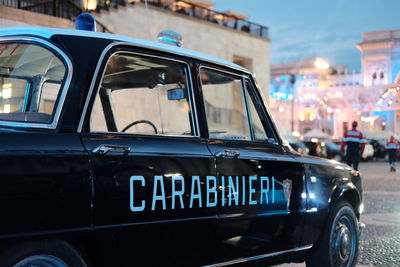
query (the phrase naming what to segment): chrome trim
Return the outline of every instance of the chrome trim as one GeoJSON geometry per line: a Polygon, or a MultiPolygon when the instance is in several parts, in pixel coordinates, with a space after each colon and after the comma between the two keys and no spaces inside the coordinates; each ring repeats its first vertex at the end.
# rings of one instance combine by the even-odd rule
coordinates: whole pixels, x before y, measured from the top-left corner
{"type": "Polygon", "coordinates": [[[273,116],[269,108],[267,96],[265,96],[263,91],[261,87],[256,78],[256,75],[251,73],[251,79],[249,78],[247,79],[251,82],[252,80],[255,86],[255,88],[254,89],[258,91],[259,99],[261,103],[265,110],[266,114],[268,118],[268,127],[272,128],[272,132],[273,131],[275,136],[278,140],[278,144],[281,144],[283,139],[281,137],[275,122],[276,121],[273,116]]]}
{"type": "Polygon", "coordinates": [[[102,144],[92,150],[92,153],[102,155],[106,155],[108,152],[113,151],[121,151],[125,154],[129,154],[131,151],[131,147],[127,146],[120,146],[114,145],[102,144]]]}
{"type": "Polygon", "coordinates": [[[359,222],[358,224],[359,234],[360,235],[361,235],[366,226],[364,223],[359,222]]]}
{"type": "MultiPolygon", "coordinates": [[[[255,133],[253,127],[253,122],[250,109],[249,102],[250,101],[252,101],[251,96],[249,101],[248,97],[249,93],[248,91],[247,93],[247,87],[245,83],[245,79],[244,76],[246,75],[242,75],[241,81],[242,89],[242,93],[244,101],[245,107],[248,123],[249,130],[250,132],[251,140],[254,141],[256,140],[255,135],[255,133]]],[[[253,105],[255,104],[253,103],[252,103],[253,105]]]]}
{"type": "MultiPolygon", "coordinates": [[[[235,76],[238,80],[241,80],[243,77],[243,73],[244,72],[239,70],[242,74],[240,74],[228,71],[229,70],[221,70],[217,68],[208,66],[205,66],[201,64],[200,68],[199,66],[199,71],[201,71],[201,69],[206,69],[218,72],[220,72],[231,75],[231,76],[235,76]]],[[[220,67],[227,68],[231,68],[228,66],[222,66],[220,67]]]]}
{"type": "MultiPolygon", "coordinates": [[[[255,216],[259,217],[270,216],[289,215],[292,212],[288,211],[274,211],[276,212],[271,212],[257,213],[255,216]]],[[[249,214],[241,213],[236,213],[232,214],[218,214],[218,218],[223,219],[235,218],[242,217],[247,217],[248,215],[249,214]]]]}
{"type": "Polygon", "coordinates": [[[310,208],[312,209],[308,209],[307,208],[306,213],[317,213],[318,211],[318,209],[316,208],[310,208]]]}
{"type": "MultiPolygon", "coordinates": [[[[153,55],[144,53],[128,51],[118,51],[109,56],[105,66],[107,66],[109,59],[113,56],[117,54],[124,53],[142,56],[162,59],[165,60],[185,64],[185,73],[188,79],[189,103],[191,111],[192,123],[191,123],[194,130],[194,135],[190,136],[180,135],[148,135],[151,136],[160,136],[193,137],[200,137],[200,133],[195,100],[194,95],[194,90],[193,83],[191,75],[191,69],[189,65],[186,61],[174,59],[173,58],[158,56],[153,55]]],[[[77,132],[80,133],[82,132],[83,124],[85,120],[86,115],[90,116],[90,114],[87,114],[89,106],[90,99],[93,97],[93,93],[97,94],[100,87],[100,83],[97,89],[95,91],[94,87],[97,79],[99,76],[101,82],[103,79],[105,71],[105,67],[100,77],[99,75],[99,71],[104,59],[106,54],[113,48],[120,45],[129,46],[134,48],[138,46],[127,43],[120,42],[116,42],[109,45],[104,49],[100,57],[95,70],[89,90],[82,113],[78,127],[77,132]]],[[[110,133],[109,131],[104,133],[110,133]]],[[[131,135],[137,135],[133,134],[128,134],[131,135]]]]}
{"type": "Polygon", "coordinates": [[[22,127],[29,128],[35,128],[54,129],[58,126],[59,119],[65,100],[71,81],[73,73],[73,66],[71,61],[69,57],[59,48],[55,45],[43,39],[34,37],[22,36],[15,36],[11,37],[0,37],[0,42],[13,41],[30,44],[42,45],[45,48],[51,52],[56,56],[59,57],[66,67],[66,75],[65,80],[63,86],[60,90],[59,97],[57,105],[53,114],[52,123],[40,123],[28,122],[10,121],[0,120],[0,126],[22,127]]]}
{"type": "Polygon", "coordinates": [[[202,217],[201,217],[181,218],[177,219],[159,220],[155,221],[146,221],[140,222],[126,223],[118,224],[106,225],[94,226],[94,229],[105,229],[119,227],[123,227],[141,225],[155,224],[166,223],[176,222],[193,221],[208,220],[212,219],[215,220],[219,219],[215,216],[204,216],[202,217]]]}
{"type": "MultiPolygon", "coordinates": [[[[89,103],[90,100],[93,92],[95,83],[96,83],[96,79],[98,75],[100,68],[106,53],[113,47],[117,44],[113,43],[112,43],[106,47],[101,54],[94,73],[93,75],[91,84],[89,89],[81,116],[77,131],[79,133],[82,131],[83,123],[86,116],[87,111],[89,103]]],[[[104,74],[104,70],[102,76],[102,78],[104,74]]]]}
{"type": "Polygon", "coordinates": [[[134,136],[144,138],[148,137],[155,138],[169,138],[167,137],[176,138],[187,138],[185,139],[191,138],[202,139],[198,136],[179,135],[163,134],[164,135],[145,134],[137,134],[122,132],[106,132],[94,131],[89,133],[92,134],[105,135],[109,135],[111,134],[115,136],[134,136]]]}
{"type": "Polygon", "coordinates": [[[277,256],[288,253],[292,252],[296,252],[310,249],[314,246],[312,245],[307,245],[309,246],[305,246],[287,250],[276,252],[259,255],[245,258],[240,258],[233,260],[228,261],[204,266],[202,267],[214,267],[225,266],[242,263],[248,262],[261,259],[277,256]]]}

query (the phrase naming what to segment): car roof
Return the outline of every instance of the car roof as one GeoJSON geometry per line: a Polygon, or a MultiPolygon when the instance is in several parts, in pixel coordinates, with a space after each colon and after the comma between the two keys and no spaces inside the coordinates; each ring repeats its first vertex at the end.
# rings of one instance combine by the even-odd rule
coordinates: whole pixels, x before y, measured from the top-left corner
{"type": "Polygon", "coordinates": [[[183,48],[151,41],[130,37],[113,34],[80,30],[60,28],[56,28],[33,26],[26,27],[10,27],[0,28],[0,37],[13,36],[36,36],[49,39],[54,35],[63,35],[87,37],[106,39],[113,41],[118,41],[131,44],[140,47],[161,51],[169,53],[188,57],[203,61],[204,61],[231,68],[254,75],[253,73],[247,69],[228,61],[194,51],[183,48]]]}

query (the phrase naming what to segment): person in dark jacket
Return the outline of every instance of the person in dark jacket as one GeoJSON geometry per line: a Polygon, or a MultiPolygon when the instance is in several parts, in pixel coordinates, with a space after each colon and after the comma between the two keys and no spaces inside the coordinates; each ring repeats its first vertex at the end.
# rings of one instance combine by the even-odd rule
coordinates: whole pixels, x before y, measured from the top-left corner
{"type": "Polygon", "coordinates": [[[343,155],[346,147],[346,162],[349,166],[353,166],[354,170],[358,170],[358,165],[360,160],[360,156],[363,152],[365,147],[365,143],[363,139],[363,136],[361,132],[357,130],[357,125],[358,125],[357,121],[353,121],[352,124],[352,129],[350,130],[345,132],[341,144],[341,151],[343,155]]]}
{"type": "Polygon", "coordinates": [[[396,169],[395,165],[397,150],[399,149],[399,145],[397,141],[395,140],[394,136],[391,136],[389,141],[386,144],[385,148],[388,152],[390,169],[390,172],[396,172],[396,169]]]}

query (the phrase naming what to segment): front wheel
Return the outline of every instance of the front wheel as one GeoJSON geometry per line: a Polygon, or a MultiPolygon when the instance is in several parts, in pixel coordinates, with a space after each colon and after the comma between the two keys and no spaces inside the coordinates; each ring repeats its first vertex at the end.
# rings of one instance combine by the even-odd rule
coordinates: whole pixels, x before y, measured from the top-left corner
{"type": "Polygon", "coordinates": [[[61,240],[44,240],[40,241],[34,241],[22,243],[9,248],[1,253],[0,258],[0,266],[27,267],[27,266],[54,267],[87,267],[87,265],[80,254],[72,247],[67,243],[61,240]]]}
{"type": "Polygon", "coordinates": [[[333,212],[329,217],[326,225],[319,242],[310,256],[306,261],[307,267],[315,267],[319,266],[334,267],[354,267],[356,264],[358,253],[359,234],[358,223],[355,213],[351,205],[347,201],[342,201],[337,204],[333,212]]]}

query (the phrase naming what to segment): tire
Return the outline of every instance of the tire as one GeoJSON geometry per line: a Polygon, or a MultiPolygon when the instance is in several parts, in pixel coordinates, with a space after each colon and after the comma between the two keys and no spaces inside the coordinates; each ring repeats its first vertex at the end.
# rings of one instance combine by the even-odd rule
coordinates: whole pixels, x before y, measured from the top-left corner
{"type": "Polygon", "coordinates": [[[306,267],[353,267],[356,265],[358,253],[359,236],[358,221],[351,205],[345,201],[341,201],[336,206],[334,210],[330,215],[321,236],[319,243],[317,243],[312,253],[306,261],[306,267]]]}
{"type": "Polygon", "coordinates": [[[29,266],[52,267],[86,267],[88,266],[78,252],[66,242],[61,240],[44,240],[40,241],[35,241],[22,243],[9,248],[4,251],[0,254],[0,266],[5,267],[25,267],[29,266]]]}

